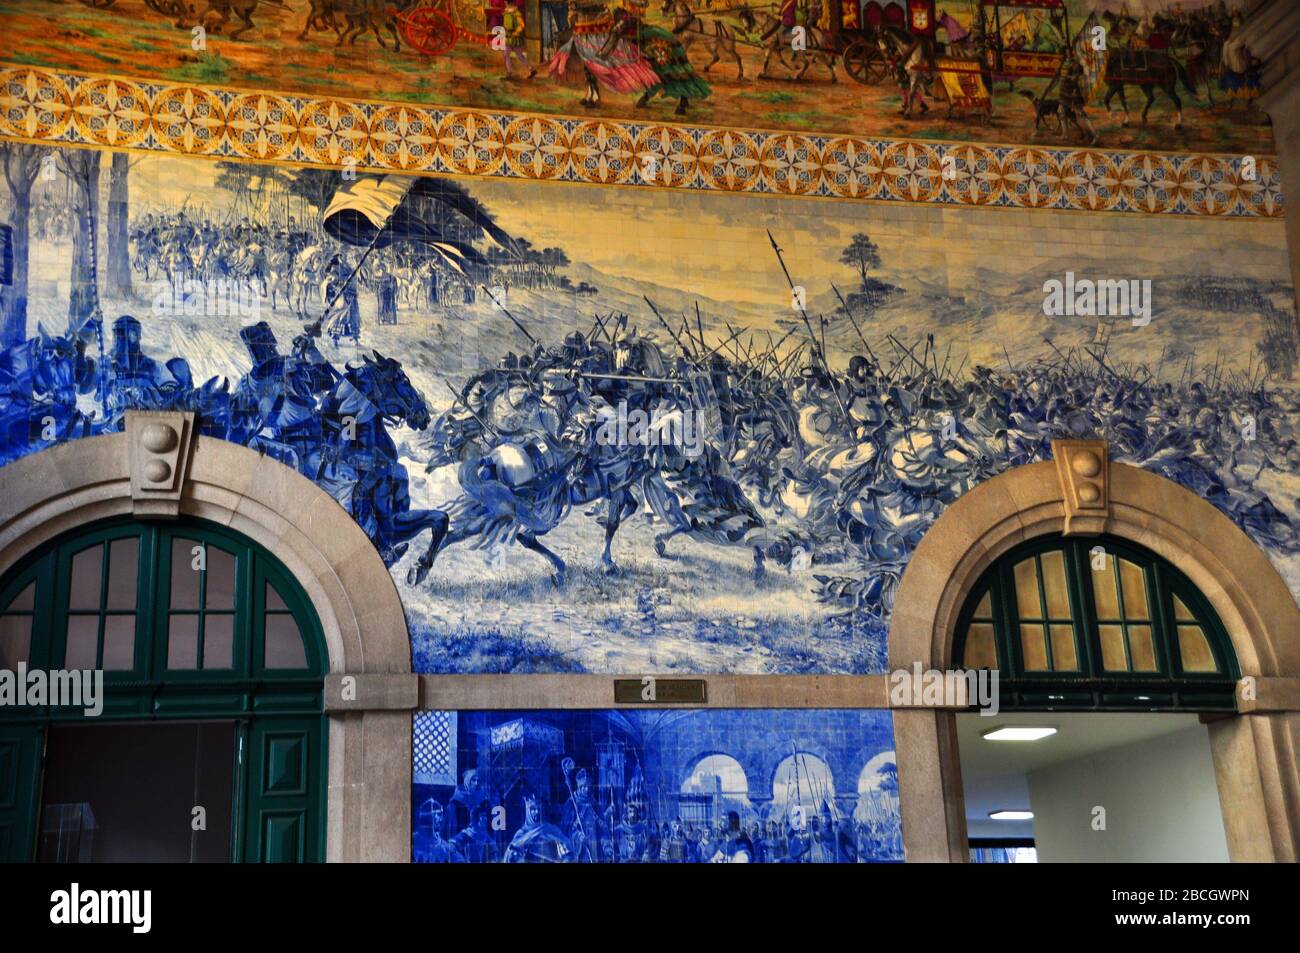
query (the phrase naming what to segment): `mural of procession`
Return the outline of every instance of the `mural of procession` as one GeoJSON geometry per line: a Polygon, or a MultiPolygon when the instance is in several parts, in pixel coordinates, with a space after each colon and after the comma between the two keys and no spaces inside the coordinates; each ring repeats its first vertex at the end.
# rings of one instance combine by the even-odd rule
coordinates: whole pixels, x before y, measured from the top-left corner
{"type": "Polygon", "coordinates": [[[733,127],[1024,144],[1097,144],[1111,148],[1268,152],[1268,118],[1253,105],[1259,93],[1260,63],[1240,39],[1243,0],[476,0],[84,0],[75,5],[33,0],[0,0],[7,42],[0,58],[11,63],[321,96],[372,96],[400,102],[646,120],[679,119],[733,127]]]}
{"type": "Polygon", "coordinates": [[[703,710],[663,711],[431,711],[415,714],[413,740],[412,860],[425,863],[799,863],[902,862],[903,851],[891,714],[866,710],[703,710]]]}
{"type": "Polygon", "coordinates": [[[874,223],[870,211],[777,199],[740,206],[719,195],[633,210],[582,186],[371,176],[0,144],[9,189],[0,210],[15,236],[0,354],[0,462],[67,440],[122,429],[127,408],[191,409],[203,435],[234,441],[286,463],[328,491],[364,529],[395,577],[407,610],[419,672],[882,672],[893,598],[910,553],[944,509],[969,488],[1011,467],[1049,458],[1053,438],[1105,436],[1114,458],[1166,475],[1216,505],[1258,542],[1300,592],[1300,464],[1297,330],[1279,223],[1186,222],[1175,235],[1179,254],[1143,258],[1139,247],[1171,240],[1141,221],[1127,244],[1091,245],[1086,256],[1019,247],[1016,222],[985,210],[962,211],[981,249],[963,258],[957,219],[938,240],[922,209],[904,209],[874,223]],[[1140,266],[1132,314],[1051,310],[1043,292],[1082,269],[1124,275],[1140,266]],[[1214,278],[1200,266],[1214,253],[1214,278]]]}

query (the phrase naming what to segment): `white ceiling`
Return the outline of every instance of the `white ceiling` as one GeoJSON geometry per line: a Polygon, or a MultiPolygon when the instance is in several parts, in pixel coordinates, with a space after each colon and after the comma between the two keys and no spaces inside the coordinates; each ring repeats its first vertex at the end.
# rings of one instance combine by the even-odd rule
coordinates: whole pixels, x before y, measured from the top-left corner
{"type": "Polygon", "coordinates": [[[1198,723],[1198,715],[1174,713],[1003,713],[992,717],[965,713],[957,715],[957,729],[969,835],[973,837],[1032,837],[1032,822],[990,821],[988,813],[1002,809],[1029,809],[1027,772],[1182,730],[1198,723]],[[991,742],[983,740],[982,734],[1005,725],[1026,725],[1056,727],[1058,733],[1037,742],[991,742]]]}

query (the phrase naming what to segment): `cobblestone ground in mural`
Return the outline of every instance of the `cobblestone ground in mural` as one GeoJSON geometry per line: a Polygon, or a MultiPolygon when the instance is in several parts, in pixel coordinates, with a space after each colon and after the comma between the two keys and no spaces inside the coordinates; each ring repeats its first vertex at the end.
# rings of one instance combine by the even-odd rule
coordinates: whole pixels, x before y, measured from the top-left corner
{"type": "Polygon", "coordinates": [[[75,5],[33,0],[1,0],[0,15],[6,26],[1,62],[321,97],[369,95],[388,101],[659,122],[666,119],[740,128],[1041,145],[1086,144],[1138,150],[1271,151],[1268,119],[1253,103],[1259,92],[1259,62],[1240,38],[1241,0],[1020,0],[998,4],[968,0],[778,0],[734,3],[646,0],[405,0],[389,3],[331,0],[256,1],[100,0],[75,5]]]}
{"type": "Polygon", "coordinates": [[[1105,436],[1115,459],[1160,472],[1214,503],[1258,542],[1300,592],[1295,318],[1279,223],[1186,221],[1177,229],[1111,219],[1104,247],[1082,215],[1058,230],[1031,227],[1052,214],[851,207],[781,199],[675,196],[670,204],[582,186],[340,176],[332,172],[3,145],[13,180],[28,176],[30,209],[8,196],[22,279],[6,292],[5,349],[0,354],[0,459],[10,460],[66,439],[121,429],[128,407],[194,409],[202,434],[238,442],[281,460],[326,488],[366,531],[393,572],[409,617],[414,667],[422,672],[882,672],[893,595],[911,550],[949,502],[997,472],[1049,457],[1051,438],[1105,436]],[[1096,298],[1094,279],[1132,293],[1122,313],[1096,298]]]}
{"type": "Polygon", "coordinates": [[[867,710],[704,710],[664,711],[432,711],[415,714],[413,741],[413,860],[428,863],[491,862],[524,863],[837,863],[902,861],[903,851],[891,714],[867,710]]]}

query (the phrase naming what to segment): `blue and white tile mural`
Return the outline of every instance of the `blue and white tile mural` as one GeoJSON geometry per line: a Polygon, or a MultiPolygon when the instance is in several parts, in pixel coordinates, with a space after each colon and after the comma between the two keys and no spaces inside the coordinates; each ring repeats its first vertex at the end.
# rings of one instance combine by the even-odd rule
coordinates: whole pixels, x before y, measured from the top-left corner
{"type": "Polygon", "coordinates": [[[412,854],[415,862],[595,863],[837,863],[902,861],[903,850],[891,713],[873,710],[680,710],[426,711],[414,715],[413,750],[412,854]]]}
{"type": "Polygon", "coordinates": [[[76,437],[122,429],[126,408],[194,409],[203,435],[234,441],[285,462],[323,487],[358,521],[392,571],[409,617],[414,668],[425,673],[544,672],[879,673],[895,590],[910,553],[944,508],[970,487],[1013,466],[1048,458],[1052,437],[1105,436],[1115,459],[1147,468],[1191,488],[1237,521],[1300,592],[1298,334],[1281,221],[1089,215],[620,190],[562,183],[354,176],[330,170],[3,143],[0,218],[13,228],[14,282],[6,287],[0,351],[0,463],[76,437]]]}

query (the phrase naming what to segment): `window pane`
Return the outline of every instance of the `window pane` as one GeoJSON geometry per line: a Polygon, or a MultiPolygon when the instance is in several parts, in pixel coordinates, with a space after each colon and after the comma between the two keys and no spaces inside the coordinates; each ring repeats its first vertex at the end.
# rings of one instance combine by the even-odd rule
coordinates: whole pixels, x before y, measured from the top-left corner
{"type": "Polygon", "coordinates": [[[1124,649],[1122,627],[1117,625],[1102,625],[1098,626],[1102,652],[1103,668],[1107,671],[1128,671],[1124,649]]]}
{"type": "Polygon", "coordinates": [[[1195,621],[1195,618],[1179,597],[1175,595],[1173,598],[1175,617],[1178,621],[1186,621],[1188,622],[1195,621]]]}
{"type": "Polygon", "coordinates": [[[1179,625],[1178,630],[1178,638],[1183,670],[1187,672],[1217,672],[1218,668],[1207,640],[1202,629],[1195,625],[1179,625]]]}
{"type": "Polygon", "coordinates": [[[1024,661],[1024,666],[1027,671],[1048,671],[1045,636],[1042,625],[1021,625],[1021,633],[1022,653],[1024,661]]]}
{"type": "Polygon", "coordinates": [[[1077,671],[1079,667],[1075,647],[1073,626],[1068,625],[1054,625],[1050,627],[1051,633],[1054,671],[1077,671]]]}
{"type": "Polygon", "coordinates": [[[138,537],[129,537],[112,541],[109,548],[109,587],[107,595],[107,605],[108,609],[131,610],[136,609],[138,559],[139,541],[138,537]]]}
{"type": "Polygon", "coordinates": [[[288,608],[274,587],[268,582],[266,585],[266,590],[265,594],[267,611],[288,611],[288,608]]]}
{"type": "Polygon", "coordinates": [[[204,620],[204,646],[203,669],[228,669],[233,667],[233,615],[218,615],[206,614],[204,620]]]}
{"type": "Polygon", "coordinates": [[[234,555],[213,546],[207,546],[206,595],[205,601],[207,609],[233,609],[235,597],[235,571],[236,561],[234,555]]]}
{"type": "Polygon", "coordinates": [[[1043,578],[1049,617],[1059,619],[1072,619],[1069,601],[1063,553],[1059,551],[1043,553],[1041,557],[1043,578]]]}
{"type": "Polygon", "coordinates": [[[134,666],[135,628],[136,617],[132,615],[113,615],[105,617],[104,636],[103,669],[107,671],[120,670],[131,670],[134,666]]]}
{"type": "Polygon", "coordinates": [[[984,623],[972,623],[968,630],[964,652],[963,665],[967,668],[996,668],[997,664],[992,625],[984,623]]]}
{"type": "Polygon", "coordinates": [[[99,615],[74,615],[68,617],[67,642],[63,667],[67,669],[92,669],[96,667],[98,639],[99,615]]]}
{"type": "Polygon", "coordinates": [[[194,559],[193,548],[199,544],[195,541],[175,537],[172,542],[171,586],[170,605],[172,609],[199,609],[199,572],[192,568],[194,559]]]}
{"type": "MultiPolygon", "coordinates": [[[[992,619],[991,598],[991,590],[985,592],[976,609],[973,618],[987,620],[992,619]]],[[[268,609],[269,607],[269,598],[268,600],[268,609]]]]}
{"type": "Polygon", "coordinates": [[[296,622],[290,614],[267,614],[266,619],[266,638],[264,667],[270,669],[301,669],[306,667],[305,649],[296,622]]]}
{"type": "Polygon", "coordinates": [[[1152,672],[1158,670],[1154,651],[1150,626],[1130,626],[1128,630],[1129,646],[1132,663],[1132,670],[1138,672],[1152,672]]]}
{"type": "Polygon", "coordinates": [[[1105,569],[1092,571],[1090,577],[1093,583],[1094,597],[1098,618],[1105,620],[1116,620],[1120,619],[1120,613],[1114,565],[1116,561],[1107,556],[1105,569]]]}
{"type": "Polygon", "coordinates": [[[198,651],[198,615],[172,615],[169,623],[167,669],[197,669],[198,651]]]}
{"type": "Polygon", "coordinates": [[[1126,619],[1146,620],[1151,618],[1148,605],[1144,575],[1140,567],[1126,560],[1120,560],[1120,567],[1126,619]]]}
{"type": "Polygon", "coordinates": [[[1036,561],[1031,557],[1015,565],[1014,573],[1018,610],[1021,619],[1042,619],[1038,589],[1036,561]]]}
{"type": "Polygon", "coordinates": [[[76,554],[73,558],[69,606],[70,609],[87,609],[98,610],[100,606],[101,570],[102,544],[96,544],[76,554]]]}
{"type": "Polygon", "coordinates": [[[6,608],[9,610],[32,610],[34,607],[34,600],[35,582],[33,581],[18,594],[6,608]]]}
{"type": "Polygon", "coordinates": [[[28,662],[30,658],[30,647],[32,620],[30,616],[0,616],[0,669],[15,671],[19,662],[28,662]]]}

